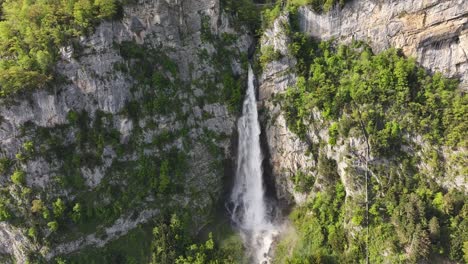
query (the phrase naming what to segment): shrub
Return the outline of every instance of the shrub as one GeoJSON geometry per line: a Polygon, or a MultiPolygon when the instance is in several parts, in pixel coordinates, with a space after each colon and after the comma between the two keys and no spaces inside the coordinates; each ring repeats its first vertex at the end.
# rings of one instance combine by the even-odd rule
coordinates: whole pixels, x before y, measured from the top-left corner
{"type": "Polygon", "coordinates": [[[42,201],[43,200],[37,199],[35,200],[33,200],[32,203],[31,211],[34,213],[41,213],[44,207],[44,205],[42,201]]]}
{"type": "Polygon", "coordinates": [[[339,134],[338,129],[338,125],[337,123],[333,123],[329,128],[328,130],[329,138],[328,143],[333,146],[336,145],[337,141],[337,138],[339,134]]]}
{"type": "Polygon", "coordinates": [[[57,221],[50,221],[52,222],[48,222],[47,225],[50,231],[52,232],[56,232],[58,229],[59,225],[57,221]]]}
{"type": "Polygon", "coordinates": [[[5,204],[1,203],[0,204],[0,221],[5,221],[11,218],[12,215],[11,214],[9,210],[5,204]]]}
{"type": "Polygon", "coordinates": [[[259,58],[260,64],[262,68],[265,68],[268,63],[281,59],[282,55],[279,51],[275,50],[274,47],[270,46],[263,46],[261,50],[261,54],[259,58]]]}
{"type": "Polygon", "coordinates": [[[54,216],[58,218],[62,216],[66,208],[64,203],[59,197],[53,204],[53,210],[54,216]]]}
{"type": "Polygon", "coordinates": [[[19,185],[24,185],[26,182],[26,176],[25,172],[24,172],[20,170],[15,170],[15,171],[11,177],[11,181],[12,180],[14,184],[19,185]]]}

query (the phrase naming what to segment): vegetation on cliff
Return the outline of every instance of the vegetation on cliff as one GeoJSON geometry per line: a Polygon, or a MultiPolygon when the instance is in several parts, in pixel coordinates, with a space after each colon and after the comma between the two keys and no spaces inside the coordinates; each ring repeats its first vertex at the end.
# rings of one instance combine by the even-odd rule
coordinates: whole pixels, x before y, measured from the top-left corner
{"type": "MultiPolygon", "coordinates": [[[[176,253],[176,258],[185,258],[187,263],[205,251],[204,240],[225,243],[225,239],[215,232],[212,239],[208,238],[199,240],[193,223],[211,220],[220,195],[225,160],[225,150],[219,146],[228,140],[228,136],[205,124],[221,123],[214,114],[235,115],[241,107],[244,79],[239,71],[246,69],[247,56],[237,48],[235,35],[226,33],[217,35],[211,32],[211,27],[203,16],[201,37],[204,47],[192,60],[214,67],[216,74],[210,74],[204,69],[196,72],[190,80],[180,78],[179,65],[167,55],[174,51],[145,44],[141,45],[131,41],[115,43],[111,48],[123,58],[116,62],[110,76],[122,75],[131,80],[130,95],[120,112],[112,114],[92,107],[93,111],[87,111],[78,106],[68,111],[66,123],[52,126],[40,126],[32,122],[27,122],[20,127],[16,138],[24,143],[13,157],[0,159],[0,173],[6,182],[0,189],[0,220],[24,231],[24,235],[36,245],[47,245],[52,250],[58,245],[93,235],[99,242],[108,239],[107,228],[124,226],[120,221],[138,222],[142,216],[148,224],[143,224],[126,234],[109,234],[122,238],[111,242],[103,248],[80,248],[80,253],[70,255],[66,253],[56,259],[56,263],[149,263],[151,254],[151,241],[156,244],[160,234],[146,235],[156,225],[169,221],[166,216],[176,213],[183,218],[182,230],[184,243],[176,253]],[[36,162],[48,164],[45,188],[30,182],[36,177],[37,171],[32,172],[27,165],[36,162]],[[197,150],[201,150],[206,161],[194,165],[194,157],[197,150]],[[126,122],[128,135],[124,135],[118,130],[122,120],[126,122]],[[234,61],[241,62],[235,75],[232,65],[234,61]],[[191,178],[196,168],[204,176],[191,178]],[[89,182],[89,176],[99,182],[89,182]],[[199,109],[199,115],[192,112],[199,109]],[[207,189],[200,193],[202,186],[207,189]]],[[[31,252],[27,259],[32,263],[47,263],[46,252],[31,252]]],[[[218,247],[214,244],[203,259],[218,257],[218,247]]],[[[189,71],[194,72],[192,61],[189,71]]],[[[232,242],[240,246],[235,237],[232,242]]],[[[72,39],[76,35],[67,35],[72,39]]]]}
{"type": "MultiPolygon", "coordinates": [[[[211,113],[202,109],[207,105],[226,105],[231,115],[239,114],[245,78],[232,72],[231,61],[240,60],[245,71],[248,56],[232,46],[236,39],[234,34],[213,35],[209,18],[201,21],[201,39],[208,46],[200,48],[198,61],[216,68],[215,74],[203,72],[188,84],[179,79],[179,66],[163,50],[130,42],[115,43],[115,48],[123,60],[114,64],[114,70],[132,80],[131,96],[120,113],[114,115],[100,111],[69,110],[67,123],[53,127],[41,127],[27,121],[16,136],[23,143],[12,158],[0,158],[0,172],[6,184],[0,188],[0,220],[22,229],[32,242],[51,247],[91,235],[103,240],[107,238],[106,228],[126,217],[134,221],[143,210],[158,210],[159,215],[101,248],[87,247],[74,254],[65,254],[55,259],[56,263],[236,263],[243,262],[240,238],[223,229],[194,230],[193,219],[200,215],[211,219],[219,193],[213,188],[202,191],[185,178],[194,162],[188,154],[199,144],[210,160],[204,166],[219,179],[223,173],[224,151],[216,144],[228,136],[207,129],[202,122],[210,119],[211,113]],[[29,162],[38,160],[51,165],[50,184],[43,188],[27,186],[32,176],[25,171],[29,162]],[[89,187],[83,171],[102,174],[98,185],[89,187]],[[123,136],[116,127],[123,119],[131,123],[129,135],[123,136]],[[196,105],[202,113],[198,121],[190,112],[196,105]],[[202,196],[210,201],[204,206],[202,196]]],[[[394,48],[375,55],[366,43],[356,42],[349,46],[328,42],[316,42],[299,33],[290,32],[293,40],[289,48],[290,53],[297,58],[297,84],[275,99],[284,111],[290,129],[306,142],[317,124],[326,124],[329,140],[310,145],[310,153],[317,162],[317,173],[298,172],[294,178],[296,190],[315,194],[304,205],[294,209],[289,218],[297,230],[297,237],[286,237],[278,246],[276,263],[356,263],[365,258],[365,247],[368,239],[371,263],[416,261],[441,255],[460,262],[467,256],[468,209],[465,193],[440,187],[444,173],[442,148],[463,149],[468,145],[468,96],[456,88],[458,83],[437,73],[429,74],[394,48]],[[337,145],[351,137],[367,138],[374,161],[369,162],[369,217],[367,222],[363,196],[347,197],[345,187],[338,174],[336,161],[327,157],[322,150],[337,145]],[[405,146],[414,147],[413,141],[428,142],[433,148],[428,166],[435,169],[427,175],[419,169],[422,157],[405,152],[405,146]],[[368,227],[370,236],[364,233],[368,227]]],[[[6,96],[26,90],[45,86],[53,77],[53,68],[59,57],[59,47],[74,44],[75,37],[89,33],[98,22],[117,15],[117,2],[111,0],[30,1],[3,0],[0,27],[0,96],[6,96]]],[[[252,0],[221,0],[222,8],[233,17],[235,26],[255,31],[261,28],[259,9],[252,0]]],[[[343,6],[344,0],[291,0],[285,2],[290,11],[306,3],[319,12],[328,12],[335,6],[343,6]]],[[[264,47],[260,59],[262,66],[288,55],[278,53],[271,47],[264,47]]],[[[281,13],[281,0],[263,12],[264,27],[281,13]]],[[[42,252],[31,252],[30,263],[47,263],[42,252]]],[[[364,173],[359,170],[348,172],[362,184],[364,173]]],[[[212,185],[208,176],[200,177],[204,186],[212,185]]],[[[459,160],[466,160],[466,153],[459,160]]]]}
{"type": "Polygon", "coordinates": [[[117,1],[111,0],[34,1],[10,0],[12,1],[1,1],[0,40],[0,96],[6,96],[23,90],[44,87],[53,77],[52,71],[55,63],[59,57],[59,47],[71,44],[71,38],[89,33],[98,22],[113,17],[117,10],[117,1]]]}
{"type": "MultiPolygon", "coordinates": [[[[294,179],[297,191],[313,193],[312,198],[302,206],[295,209],[290,217],[297,230],[298,238],[285,238],[278,248],[278,263],[356,263],[366,258],[366,244],[371,264],[385,261],[396,262],[402,261],[415,262],[425,259],[443,256],[456,261],[463,261],[468,233],[466,194],[455,189],[449,190],[441,186],[440,182],[445,173],[444,168],[443,149],[457,150],[467,148],[468,128],[468,95],[457,89],[458,81],[443,77],[440,73],[430,74],[416,63],[414,59],[404,57],[399,50],[390,49],[378,54],[373,53],[371,48],[363,42],[355,42],[350,45],[338,45],[335,41],[317,42],[295,31],[293,22],[289,51],[297,60],[296,72],[298,76],[297,84],[273,99],[284,111],[289,128],[303,140],[310,143],[310,153],[317,162],[316,173],[300,172],[294,179]],[[350,196],[344,201],[343,183],[338,177],[335,160],[326,162],[325,151],[327,146],[341,145],[347,138],[362,138],[369,146],[369,155],[361,158],[367,165],[364,172],[351,165],[347,169],[352,181],[363,187],[368,179],[368,189],[363,189],[363,194],[367,192],[369,201],[369,214],[367,219],[365,210],[366,200],[363,195],[350,196]],[[311,138],[323,126],[328,128],[327,142],[312,143],[311,138]],[[413,153],[421,150],[421,144],[431,144],[432,148],[432,159],[413,153]],[[428,163],[432,170],[420,170],[423,162],[428,163]]],[[[467,154],[461,154],[459,166],[463,166],[467,154]]]]}

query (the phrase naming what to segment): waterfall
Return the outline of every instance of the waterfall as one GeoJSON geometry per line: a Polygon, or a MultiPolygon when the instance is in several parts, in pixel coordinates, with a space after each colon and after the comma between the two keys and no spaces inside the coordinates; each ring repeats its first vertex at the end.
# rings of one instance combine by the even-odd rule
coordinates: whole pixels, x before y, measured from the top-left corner
{"type": "Polygon", "coordinates": [[[261,131],[259,125],[255,92],[253,72],[249,64],[248,79],[248,87],[245,99],[243,103],[242,117],[238,120],[238,132],[239,136],[236,177],[231,197],[231,202],[233,206],[231,217],[233,221],[239,228],[246,247],[248,249],[252,259],[257,263],[270,263],[270,256],[269,251],[275,237],[279,232],[277,226],[273,223],[271,205],[268,205],[265,199],[265,192],[263,182],[262,160],[263,160],[260,144],[260,135],[261,131]]]}

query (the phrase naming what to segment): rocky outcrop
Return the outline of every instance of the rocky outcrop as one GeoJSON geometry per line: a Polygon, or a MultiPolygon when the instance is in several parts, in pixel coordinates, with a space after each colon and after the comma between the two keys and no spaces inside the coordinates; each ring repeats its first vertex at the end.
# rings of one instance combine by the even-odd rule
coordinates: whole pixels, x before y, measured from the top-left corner
{"type": "Polygon", "coordinates": [[[21,230],[5,223],[0,223],[0,254],[9,254],[14,256],[20,262],[28,257],[26,255],[27,250],[35,250],[30,240],[23,234],[22,234],[21,230]]]}
{"type": "Polygon", "coordinates": [[[261,47],[269,46],[284,56],[279,60],[267,64],[260,78],[259,99],[262,103],[262,108],[266,112],[263,118],[265,134],[267,141],[268,149],[270,156],[270,163],[272,167],[278,199],[288,202],[295,201],[299,203],[304,201],[306,196],[294,190],[294,185],[292,178],[295,173],[301,170],[305,170],[314,166],[314,162],[311,157],[304,155],[308,147],[306,143],[301,140],[287,128],[286,121],[279,106],[275,104],[270,100],[274,94],[284,92],[291,85],[295,83],[296,75],[290,70],[295,66],[296,61],[293,57],[289,56],[288,45],[290,41],[288,37],[285,33],[285,29],[289,23],[287,15],[282,15],[276,20],[270,28],[266,30],[261,41],[261,47]]]}
{"type": "MultiPolygon", "coordinates": [[[[52,89],[37,91],[3,101],[0,105],[0,146],[2,157],[16,160],[16,154],[22,151],[23,143],[34,138],[36,134],[24,132],[26,127],[40,128],[54,134],[60,134],[61,128],[70,123],[69,113],[87,111],[92,121],[99,111],[111,117],[105,128],[119,132],[118,142],[125,145],[131,140],[135,129],[141,131],[142,144],[152,144],[154,138],[164,132],[174,133],[183,128],[189,130],[183,133],[192,144],[190,149],[186,151],[184,139],[176,137],[165,149],[175,148],[187,155],[189,169],[185,178],[186,185],[183,192],[172,198],[171,203],[180,207],[191,208],[200,214],[194,214],[194,229],[203,224],[217,198],[221,196],[223,169],[212,167],[230,157],[230,137],[235,127],[235,114],[229,111],[226,102],[219,96],[207,101],[208,93],[218,93],[224,88],[217,77],[218,69],[199,54],[203,51],[209,58],[217,54],[212,42],[204,40],[202,34],[217,36],[224,34],[235,34],[236,40],[224,47],[235,57],[228,66],[233,76],[239,76],[245,73],[241,65],[240,54],[246,53],[252,42],[252,37],[231,28],[228,17],[221,11],[219,0],[164,0],[150,1],[145,0],[124,7],[122,20],[104,22],[96,28],[93,34],[79,39],[79,45],[61,48],[62,59],[56,67],[64,81],[53,85],[52,89]],[[137,123],[124,113],[129,102],[141,100],[142,92],[132,90],[138,81],[127,71],[117,70],[118,66],[131,67],[131,61],[125,60],[116,46],[126,42],[138,43],[142,49],[154,49],[163,54],[177,66],[177,77],[162,70],[162,74],[172,81],[180,81],[180,90],[175,95],[182,104],[172,107],[173,113],[140,116],[137,123]],[[206,141],[204,137],[207,132],[222,135],[215,140],[206,141]],[[222,149],[219,153],[209,153],[209,148],[222,149]],[[185,120],[177,119],[176,112],[186,116],[185,120]]],[[[95,233],[87,234],[76,240],[53,244],[41,250],[41,254],[49,259],[58,254],[67,254],[88,245],[100,246],[126,233],[140,223],[146,222],[157,214],[159,208],[149,209],[142,207],[125,213],[111,225],[96,227],[108,235],[103,239],[96,237],[95,233]],[[139,215],[136,219],[129,215],[139,215]]],[[[37,151],[29,159],[16,163],[15,168],[26,172],[26,186],[34,190],[34,198],[45,197],[52,199],[60,196],[72,199],[76,196],[74,189],[56,188],[55,178],[59,175],[58,168],[64,164],[59,160],[52,161],[40,156],[37,151]]],[[[129,153],[119,157],[115,146],[105,145],[100,155],[101,163],[92,167],[84,165],[79,170],[88,191],[92,192],[108,177],[110,169],[115,161],[134,161],[141,155],[158,157],[161,151],[154,148],[143,148],[141,153],[129,153]]],[[[28,229],[18,228],[2,222],[0,229],[0,252],[14,255],[18,263],[25,263],[27,253],[40,246],[33,243],[30,237],[24,235],[28,229]]],[[[72,144],[76,138],[78,131],[72,129],[61,136],[59,144],[72,144]]],[[[0,181],[2,187],[13,188],[6,171],[0,181]]],[[[147,204],[151,203],[153,197],[147,197],[147,204]]],[[[49,148],[44,141],[44,149],[49,148]]]]}
{"type": "Polygon", "coordinates": [[[433,71],[439,71],[450,77],[460,78],[462,82],[461,89],[468,89],[468,6],[465,0],[435,0],[425,1],[421,0],[399,1],[362,1],[357,0],[348,2],[342,10],[334,10],[327,14],[317,14],[307,7],[300,7],[299,12],[299,18],[301,30],[310,35],[322,39],[335,38],[340,41],[347,42],[354,40],[361,40],[368,41],[376,52],[392,47],[401,48],[406,55],[415,58],[424,67],[433,71]]]}

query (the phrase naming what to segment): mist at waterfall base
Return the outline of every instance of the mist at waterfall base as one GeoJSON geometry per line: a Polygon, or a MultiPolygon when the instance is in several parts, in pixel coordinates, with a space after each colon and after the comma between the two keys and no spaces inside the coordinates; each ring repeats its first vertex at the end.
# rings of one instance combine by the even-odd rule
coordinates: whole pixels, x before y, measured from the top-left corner
{"type": "Polygon", "coordinates": [[[232,207],[231,214],[231,218],[234,223],[239,229],[245,245],[252,260],[256,263],[270,263],[271,259],[270,249],[275,238],[279,233],[279,226],[275,222],[274,211],[273,204],[266,201],[263,180],[262,162],[263,158],[260,143],[260,135],[261,131],[258,119],[257,104],[255,94],[253,71],[249,65],[248,80],[248,87],[245,99],[243,103],[242,117],[238,120],[238,132],[239,136],[238,147],[237,166],[234,185],[230,200],[232,207]]]}

